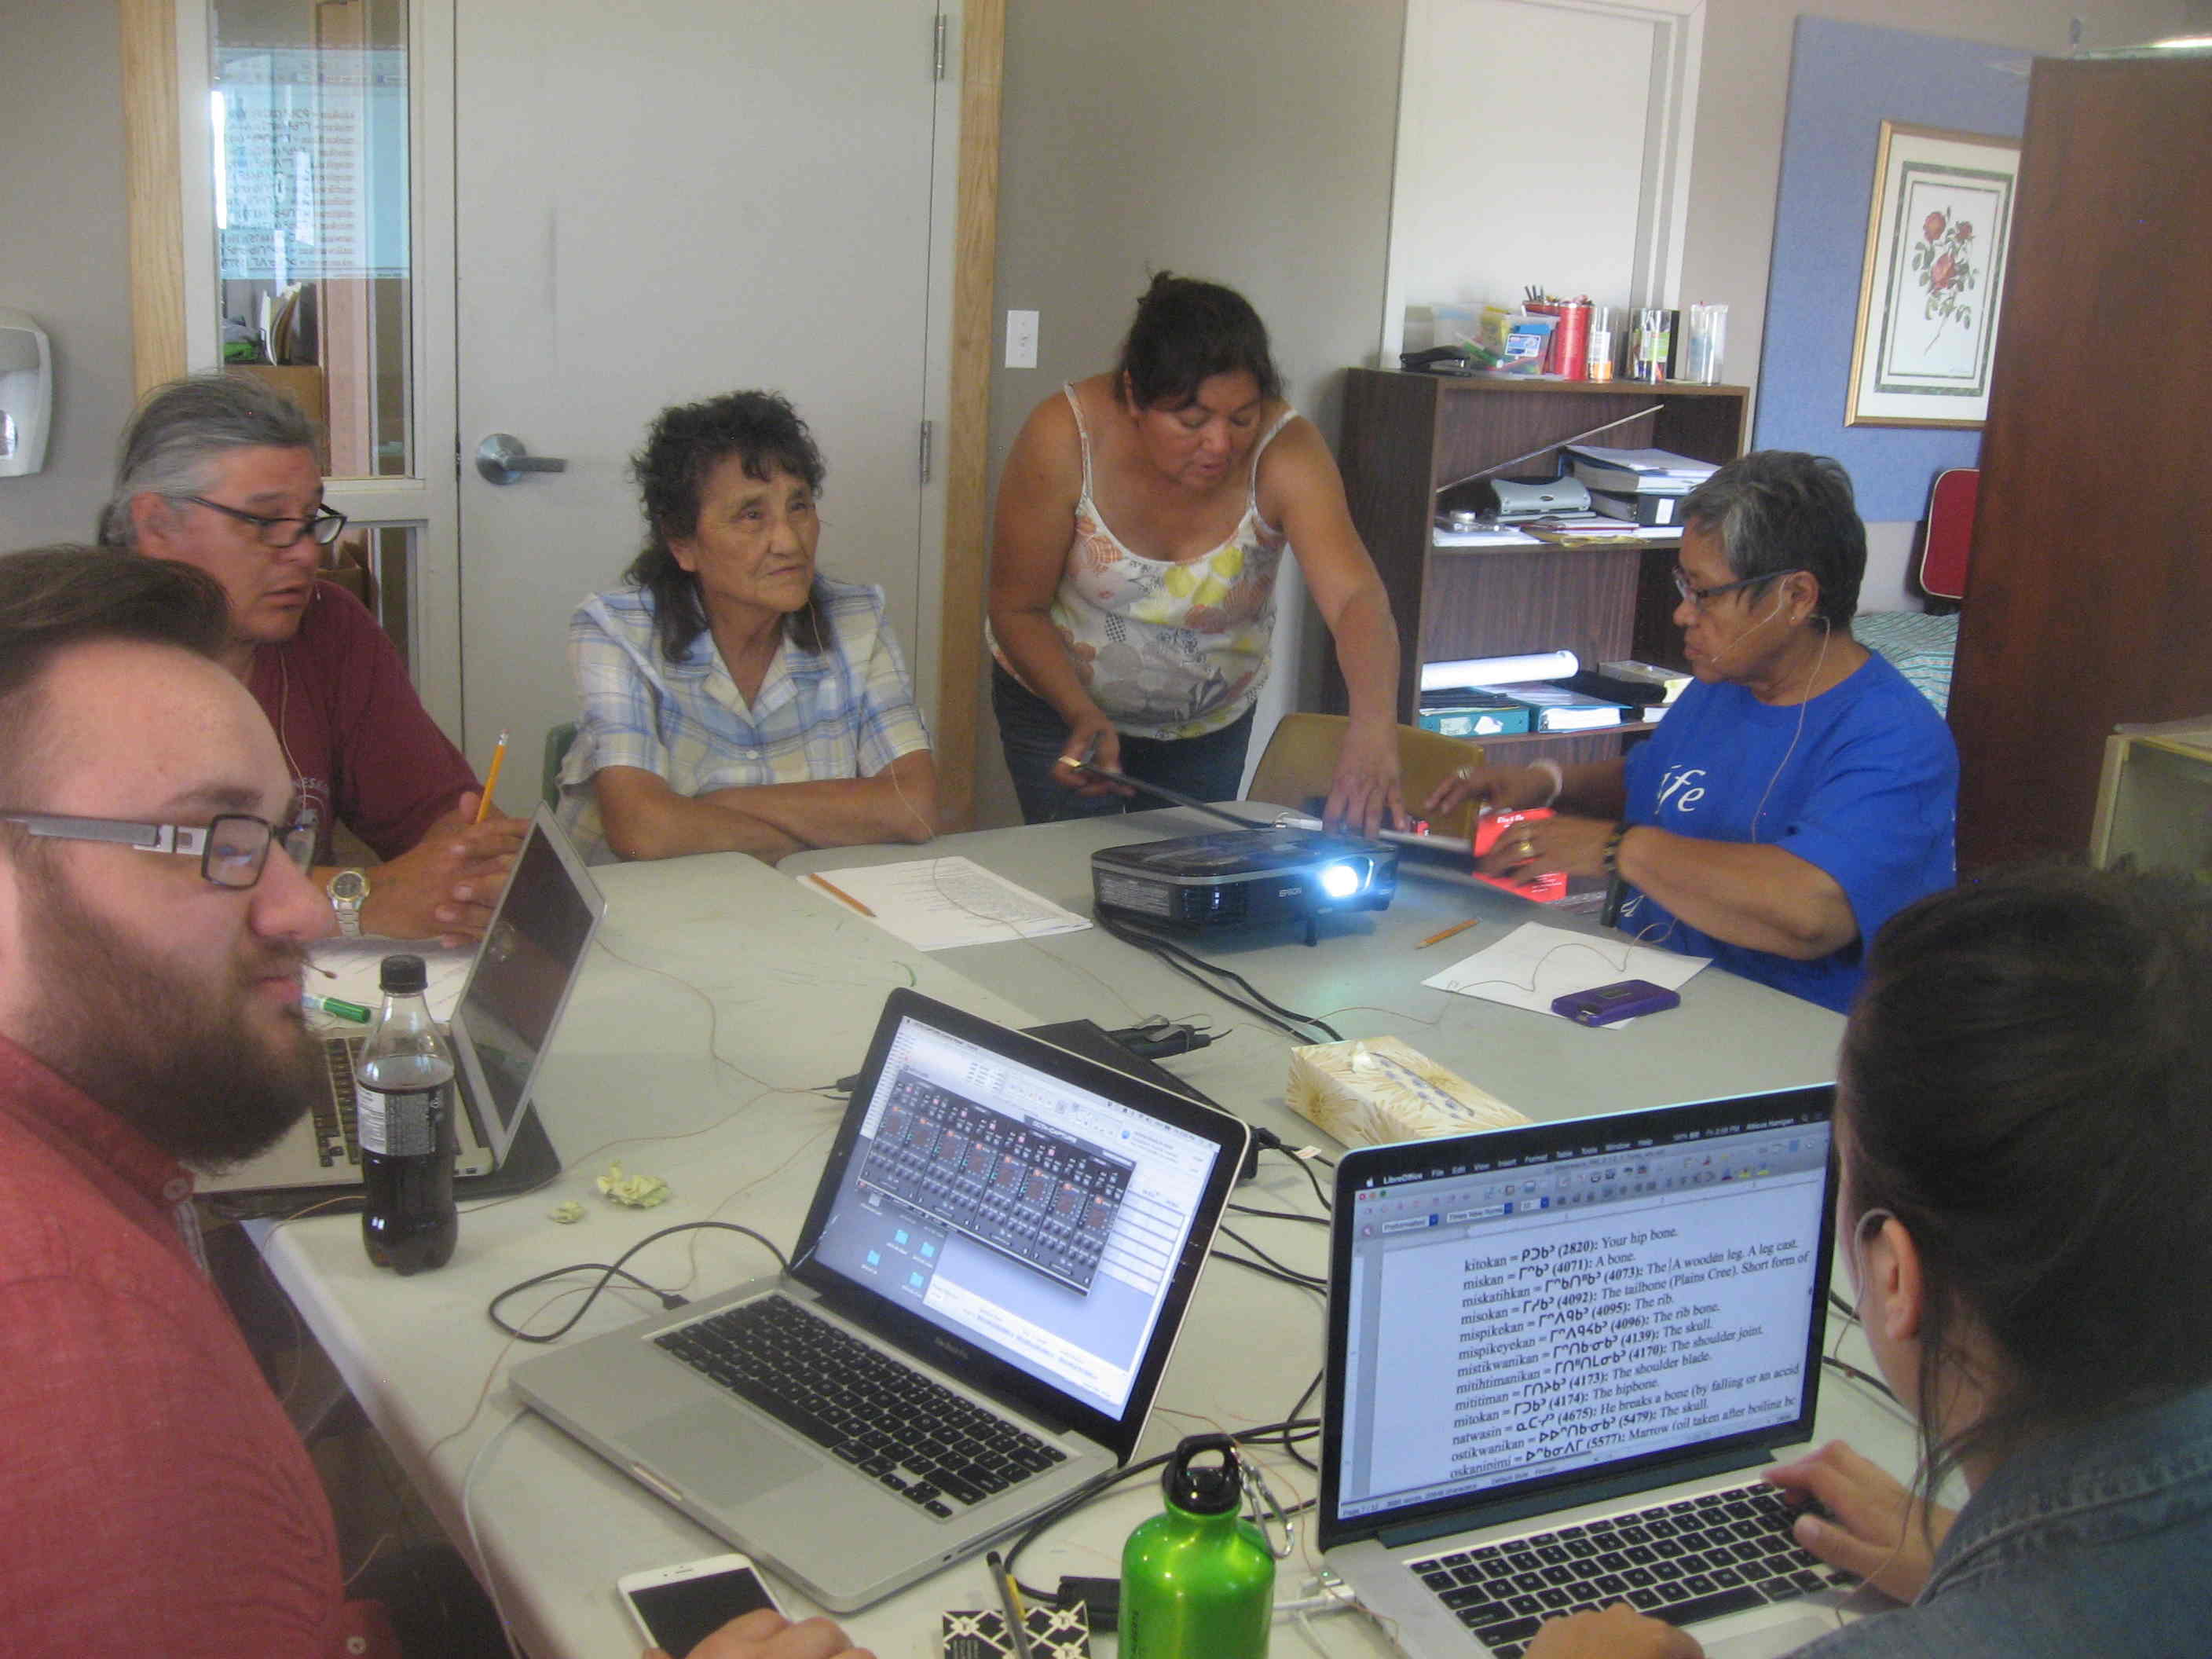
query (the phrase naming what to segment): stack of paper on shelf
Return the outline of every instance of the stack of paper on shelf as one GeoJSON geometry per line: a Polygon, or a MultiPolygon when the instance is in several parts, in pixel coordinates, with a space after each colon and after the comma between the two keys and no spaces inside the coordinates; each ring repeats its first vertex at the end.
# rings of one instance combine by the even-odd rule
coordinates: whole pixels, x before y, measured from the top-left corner
{"type": "Polygon", "coordinates": [[[1533,715],[1531,729],[1538,732],[1568,732],[1601,729],[1622,724],[1626,713],[1623,707],[1547,682],[1525,682],[1490,688],[1529,707],[1533,715]]]}
{"type": "MultiPolygon", "coordinates": [[[[1589,445],[1569,445],[1563,448],[1576,477],[1593,489],[1633,495],[1683,495],[1717,471],[1717,464],[1701,461],[1659,449],[1620,449],[1589,445]]],[[[1663,520],[1641,520],[1648,524],[1663,520]]]]}

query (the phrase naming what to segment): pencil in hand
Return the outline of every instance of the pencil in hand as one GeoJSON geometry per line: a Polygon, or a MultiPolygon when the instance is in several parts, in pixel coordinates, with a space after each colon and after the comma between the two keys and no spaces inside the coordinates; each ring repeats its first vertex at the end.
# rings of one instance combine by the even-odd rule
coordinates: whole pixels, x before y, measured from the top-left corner
{"type": "Polygon", "coordinates": [[[477,812],[472,822],[477,824],[484,823],[492,807],[494,794],[507,750],[508,733],[503,730],[497,738],[480,799],[477,812]]]}

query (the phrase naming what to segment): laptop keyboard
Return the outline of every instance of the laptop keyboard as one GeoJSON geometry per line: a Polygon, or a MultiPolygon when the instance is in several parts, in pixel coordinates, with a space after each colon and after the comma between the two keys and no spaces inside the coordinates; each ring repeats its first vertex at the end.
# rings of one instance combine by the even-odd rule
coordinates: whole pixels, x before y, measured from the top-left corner
{"type": "Polygon", "coordinates": [[[1066,1460],[1060,1449],[914,1370],[782,1297],[769,1295],[665,1332],[653,1339],[659,1346],[935,1517],[945,1519],[1066,1460]]]}
{"type": "Polygon", "coordinates": [[[1761,1482],[1563,1528],[1407,1563],[1454,1614],[1501,1659],[1519,1659],[1543,1619],[1623,1602],[1677,1626],[1856,1583],[1856,1578],[1825,1565],[1796,1545],[1790,1528],[1796,1514],[1776,1488],[1761,1482]]]}

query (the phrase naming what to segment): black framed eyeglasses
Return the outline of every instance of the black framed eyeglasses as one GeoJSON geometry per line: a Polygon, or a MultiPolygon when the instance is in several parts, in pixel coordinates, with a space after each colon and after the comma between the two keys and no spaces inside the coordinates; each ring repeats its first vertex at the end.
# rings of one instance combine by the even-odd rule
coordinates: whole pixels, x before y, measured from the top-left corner
{"type": "Polygon", "coordinates": [[[325,547],[337,539],[349,521],[347,516],[325,507],[307,518],[259,515],[195,495],[179,497],[254,527],[262,544],[273,549],[289,549],[305,537],[325,547]]]}
{"type": "Polygon", "coordinates": [[[201,827],[0,810],[0,821],[20,824],[33,837],[120,844],[139,851],[199,858],[203,879],[226,889],[247,890],[256,885],[263,872],[272,841],[281,842],[284,852],[304,874],[312,868],[317,838],[313,827],[296,823],[278,827],[257,816],[238,813],[218,815],[201,827]]]}
{"type": "Polygon", "coordinates": [[[1700,587],[1692,584],[1683,571],[1678,568],[1671,572],[1672,580],[1682,601],[1699,610],[1710,599],[1731,592],[1797,573],[1797,567],[1725,583],[1700,587]]]}

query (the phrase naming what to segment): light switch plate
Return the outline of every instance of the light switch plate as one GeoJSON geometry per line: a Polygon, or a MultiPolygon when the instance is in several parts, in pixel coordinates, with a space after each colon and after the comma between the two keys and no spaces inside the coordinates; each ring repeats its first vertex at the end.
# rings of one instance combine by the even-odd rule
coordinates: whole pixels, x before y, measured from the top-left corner
{"type": "Polygon", "coordinates": [[[1037,365],[1039,312],[1034,310],[1010,309],[1006,313],[1006,366],[1009,368],[1035,368],[1037,365]]]}

